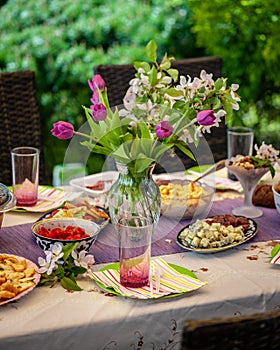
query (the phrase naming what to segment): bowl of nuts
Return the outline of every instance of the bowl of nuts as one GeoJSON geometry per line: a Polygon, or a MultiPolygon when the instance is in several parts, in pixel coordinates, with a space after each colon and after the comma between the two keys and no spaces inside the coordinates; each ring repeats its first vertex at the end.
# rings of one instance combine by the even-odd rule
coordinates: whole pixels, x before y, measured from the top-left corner
{"type": "Polygon", "coordinates": [[[210,210],[214,195],[215,189],[203,183],[190,181],[191,180],[171,179],[169,180],[162,180],[156,181],[159,187],[161,198],[161,214],[168,217],[176,219],[186,219],[203,218],[207,216],[210,210]]]}

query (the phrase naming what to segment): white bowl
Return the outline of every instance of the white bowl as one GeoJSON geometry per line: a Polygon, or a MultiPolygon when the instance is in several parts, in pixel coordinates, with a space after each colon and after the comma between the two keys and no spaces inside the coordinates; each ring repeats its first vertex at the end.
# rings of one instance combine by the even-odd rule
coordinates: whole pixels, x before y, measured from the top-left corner
{"type": "Polygon", "coordinates": [[[78,189],[83,191],[89,195],[93,197],[100,196],[106,194],[109,190],[114,182],[117,180],[119,173],[116,171],[107,171],[99,173],[98,173],[83,177],[79,178],[72,179],[70,182],[70,185],[78,189]],[[91,189],[87,187],[96,185],[99,181],[103,181],[104,183],[104,188],[99,190],[97,189],[91,189]]]}
{"type": "Polygon", "coordinates": [[[274,198],[275,205],[278,212],[280,215],[280,193],[276,191],[276,187],[279,183],[280,185],[280,181],[278,181],[274,183],[272,187],[274,198]]]}
{"type": "Polygon", "coordinates": [[[190,185],[191,181],[187,180],[175,179],[163,181],[161,186],[159,181],[158,183],[161,194],[161,211],[162,215],[172,218],[177,219],[190,219],[205,218],[208,214],[211,208],[215,191],[215,189],[203,183],[197,182],[193,183],[195,189],[200,192],[194,192],[190,191],[190,185]],[[162,192],[163,189],[170,185],[179,185],[180,192],[175,194],[171,193],[170,195],[164,196],[162,192]]]}

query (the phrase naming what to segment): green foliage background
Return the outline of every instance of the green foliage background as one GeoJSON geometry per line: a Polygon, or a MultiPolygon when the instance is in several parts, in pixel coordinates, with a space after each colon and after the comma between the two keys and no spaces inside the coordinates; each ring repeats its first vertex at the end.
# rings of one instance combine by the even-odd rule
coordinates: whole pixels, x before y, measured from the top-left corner
{"type": "MultiPolygon", "coordinates": [[[[159,57],[166,52],[176,58],[217,55],[223,58],[223,75],[228,77],[230,82],[240,83],[240,94],[242,98],[241,110],[236,114],[232,123],[242,123],[255,127],[257,139],[271,142],[280,147],[279,134],[280,105],[279,96],[280,71],[278,67],[280,52],[279,41],[280,37],[279,26],[280,3],[270,0],[245,0],[241,1],[223,0],[202,1],[198,0],[85,0],[81,1],[63,0],[9,0],[0,2],[0,71],[11,71],[25,69],[35,70],[42,122],[45,157],[48,161],[48,178],[51,183],[51,172],[54,165],[62,163],[67,142],[58,140],[51,136],[50,131],[53,123],[59,120],[65,120],[74,123],[77,128],[86,120],[81,105],[89,105],[91,94],[86,81],[91,78],[94,65],[131,63],[144,58],[144,48],[150,39],[154,39],[159,47],[159,57]]],[[[99,171],[103,160],[95,157],[94,164],[89,164],[89,172],[99,171]]]]}

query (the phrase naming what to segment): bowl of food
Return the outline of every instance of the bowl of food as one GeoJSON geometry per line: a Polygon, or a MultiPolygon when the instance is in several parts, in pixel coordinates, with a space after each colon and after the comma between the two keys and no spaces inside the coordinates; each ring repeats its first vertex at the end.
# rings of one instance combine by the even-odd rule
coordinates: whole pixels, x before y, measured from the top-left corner
{"type": "Polygon", "coordinates": [[[274,183],[272,187],[274,199],[275,205],[278,212],[280,215],[280,181],[278,181],[274,183]]]}
{"type": "Polygon", "coordinates": [[[85,192],[88,195],[92,197],[98,197],[106,194],[110,189],[113,183],[117,180],[119,173],[116,171],[105,171],[105,172],[94,174],[79,178],[72,179],[70,182],[70,185],[80,190],[85,192]]]}
{"type": "Polygon", "coordinates": [[[162,215],[172,218],[179,219],[184,219],[203,218],[207,216],[210,210],[214,195],[215,189],[203,183],[177,179],[159,181],[158,184],[161,196],[161,211],[162,215]]]}
{"type": "Polygon", "coordinates": [[[78,243],[77,249],[78,251],[85,250],[89,250],[89,249],[95,241],[99,232],[102,228],[94,222],[87,220],[75,218],[60,218],[56,219],[39,220],[32,225],[32,233],[35,238],[37,244],[44,250],[50,250],[53,244],[59,242],[65,245],[69,243],[78,243]]]}

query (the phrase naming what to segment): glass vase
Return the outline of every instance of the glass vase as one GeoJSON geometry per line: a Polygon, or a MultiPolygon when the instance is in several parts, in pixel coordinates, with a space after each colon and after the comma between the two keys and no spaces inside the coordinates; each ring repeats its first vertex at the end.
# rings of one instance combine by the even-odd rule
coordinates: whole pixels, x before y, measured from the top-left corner
{"type": "Polygon", "coordinates": [[[157,225],[160,214],[160,207],[161,205],[159,188],[153,179],[152,174],[154,168],[154,164],[149,167],[140,173],[136,173],[129,167],[118,162],[116,165],[119,173],[119,176],[117,180],[112,186],[107,197],[109,210],[111,221],[116,231],[119,220],[126,217],[137,216],[144,217],[152,219],[154,227],[157,225]]]}

